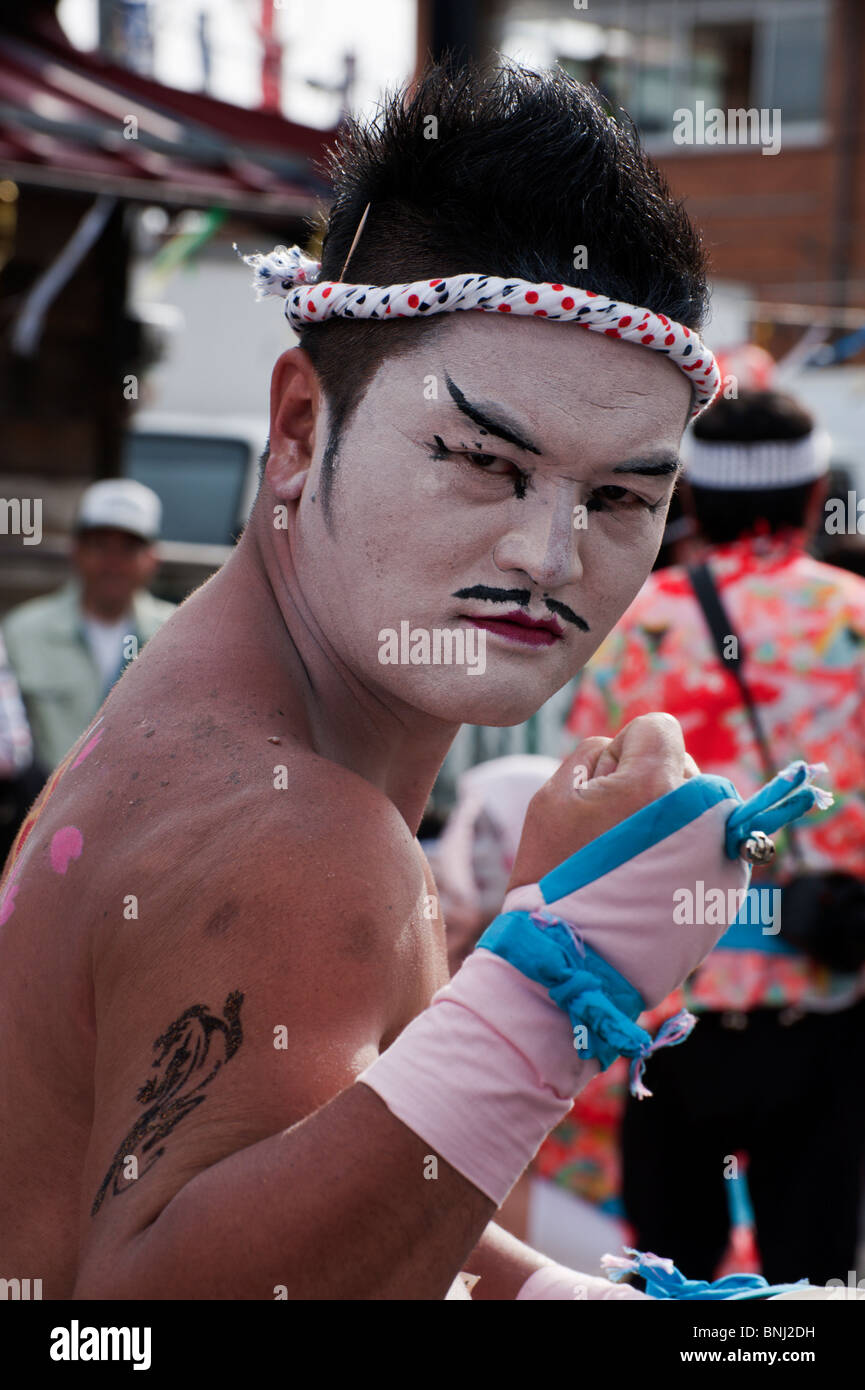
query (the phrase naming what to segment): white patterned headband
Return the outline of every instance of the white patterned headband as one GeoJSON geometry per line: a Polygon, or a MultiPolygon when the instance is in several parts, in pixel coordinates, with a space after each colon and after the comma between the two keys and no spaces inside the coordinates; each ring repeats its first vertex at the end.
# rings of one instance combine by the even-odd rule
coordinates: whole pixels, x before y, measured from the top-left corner
{"type": "Polygon", "coordinates": [[[686,374],[695,392],[691,418],[700,414],[718,394],[722,378],[714,356],[694,331],[660,314],[575,287],[549,282],[536,284],[520,279],[467,273],[385,286],[319,280],[321,263],[305,256],[300,247],[277,246],[270,254],[242,255],[242,259],[255,270],[254,288],[259,299],[273,295],[286,299],[285,314],[295,331],[333,316],[380,319],[433,315],[444,311],[473,309],[574,321],[591,330],[665,353],[686,374]]]}
{"type": "Polygon", "coordinates": [[[767,490],[797,486],[816,480],[828,472],[832,450],[832,439],[825,431],[817,429],[797,440],[745,442],[729,441],[707,441],[687,434],[682,448],[685,474],[692,483],[715,490],[767,490]]]}

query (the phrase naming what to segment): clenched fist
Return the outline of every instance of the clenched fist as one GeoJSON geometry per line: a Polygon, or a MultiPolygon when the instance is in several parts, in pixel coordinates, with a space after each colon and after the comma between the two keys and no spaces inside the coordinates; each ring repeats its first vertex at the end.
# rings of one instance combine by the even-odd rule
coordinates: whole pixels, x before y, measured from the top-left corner
{"type": "Polygon", "coordinates": [[[654,713],[633,718],[613,740],[596,736],[583,740],[530,802],[508,889],[534,883],[578,850],[649,803],[670,792],[701,770],[686,751],[681,726],[671,714],[654,713]]]}

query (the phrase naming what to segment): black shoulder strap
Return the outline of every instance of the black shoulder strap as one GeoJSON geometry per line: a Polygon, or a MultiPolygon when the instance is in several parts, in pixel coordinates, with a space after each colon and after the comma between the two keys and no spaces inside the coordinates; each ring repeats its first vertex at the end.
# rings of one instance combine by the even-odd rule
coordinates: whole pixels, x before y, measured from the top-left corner
{"type": "MultiPolygon", "coordinates": [[[[774,778],[776,771],[769,743],[744,674],[745,651],[740,637],[733,626],[708,565],[705,563],[687,567],[687,573],[713,639],[719,659],[731,672],[738,683],[744,704],[748,712],[767,775],[774,778]],[[735,655],[728,655],[725,649],[727,639],[733,636],[735,655]]],[[[796,861],[801,864],[802,854],[792,823],[785,828],[789,847],[796,861]]]]}
{"type": "Polygon", "coordinates": [[[704,563],[688,567],[687,573],[702,610],[713,639],[719,659],[731,672],[738,682],[743,701],[748,711],[758,746],[768,775],[774,777],[776,770],[768,742],[744,673],[744,661],[745,653],[742,641],[732,624],[708,565],[704,563]],[[730,637],[734,638],[734,654],[727,654],[725,647],[730,637]]]}

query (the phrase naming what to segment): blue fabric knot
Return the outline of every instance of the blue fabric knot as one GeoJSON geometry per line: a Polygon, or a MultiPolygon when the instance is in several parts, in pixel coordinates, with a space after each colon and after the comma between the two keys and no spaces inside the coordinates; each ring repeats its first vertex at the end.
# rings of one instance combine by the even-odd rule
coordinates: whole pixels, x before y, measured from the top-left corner
{"type": "Polygon", "coordinates": [[[549,989],[550,996],[568,1015],[575,1032],[575,1048],[589,1056],[597,1057],[604,1070],[622,1053],[633,1054],[651,1043],[650,1035],[630,1020],[603,991],[602,980],[584,971],[562,984],[549,989]],[[582,1042],[582,1028],[586,1034],[586,1042],[582,1042]]]}
{"type": "Polygon", "coordinates": [[[604,1071],[620,1054],[632,1058],[630,1085],[632,1094],[641,1098],[651,1095],[641,1081],[647,1057],[659,1047],[683,1041],[696,1020],[684,1011],[664,1025],[655,1041],[635,1021],[646,1005],[637,990],[613,967],[575,934],[575,930],[566,922],[545,911],[528,912],[521,910],[498,915],[482,935],[477,946],[500,956],[525,975],[546,988],[552,1000],[568,1015],[575,1035],[574,1046],[583,1057],[597,1059],[604,1071]]]}
{"type": "Polygon", "coordinates": [[[627,1258],[609,1255],[602,1256],[601,1264],[612,1281],[619,1282],[628,1272],[643,1276],[646,1284],[646,1293],[657,1299],[698,1300],[712,1301],[766,1298],[795,1289],[810,1286],[806,1278],[795,1283],[772,1285],[762,1276],[754,1274],[730,1274],[712,1282],[686,1279],[671,1261],[650,1253],[643,1253],[624,1246],[627,1258]]]}
{"type": "Polygon", "coordinates": [[[740,846],[757,829],[770,836],[777,829],[800,818],[816,806],[823,809],[832,804],[832,794],[812,785],[813,776],[820,771],[826,771],[824,764],[808,764],[802,760],[795,760],[784,768],[759,791],[735,808],[726,821],[725,850],[728,858],[737,859],[740,846]]]}

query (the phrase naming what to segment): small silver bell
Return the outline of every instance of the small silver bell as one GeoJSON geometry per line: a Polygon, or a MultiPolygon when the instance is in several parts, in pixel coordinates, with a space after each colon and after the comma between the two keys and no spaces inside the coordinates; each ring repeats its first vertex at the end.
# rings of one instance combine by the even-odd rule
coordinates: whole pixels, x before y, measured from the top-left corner
{"type": "Polygon", "coordinates": [[[756,830],[749,835],[739,846],[739,857],[745,861],[755,865],[767,865],[773,861],[775,854],[775,845],[773,840],[762,831],[756,830]]]}

